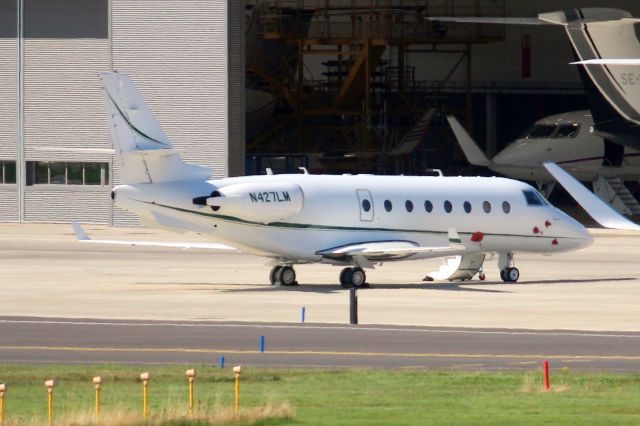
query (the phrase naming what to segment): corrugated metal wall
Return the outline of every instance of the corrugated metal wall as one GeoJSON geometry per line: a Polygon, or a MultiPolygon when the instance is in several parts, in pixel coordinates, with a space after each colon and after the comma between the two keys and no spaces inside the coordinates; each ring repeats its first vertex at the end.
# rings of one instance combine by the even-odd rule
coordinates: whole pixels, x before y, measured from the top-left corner
{"type": "MultiPolygon", "coordinates": [[[[60,161],[89,160],[110,161],[109,156],[101,155],[37,151],[35,147],[52,146],[75,148],[110,148],[107,118],[97,71],[109,69],[108,0],[25,0],[25,12],[24,89],[25,93],[24,116],[25,157],[27,161],[43,160],[60,161]]],[[[36,185],[27,188],[25,198],[25,221],[67,221],[73,219],[93,222],[108,223],[111,208],[110,187],[59,187],[36,185]]]]}
{"type": "MultiPolygon", "coordinates": [[[[77,148],[109,148],[110,144],[106,111],[97,73],[111,68],[130,74],[141,90],[169,136],[188,161],[210,166],[216,176],[239,175],[244,171],[244,2],[195,0],[24,0],[24,129],[26,161],[112,161],[109,155],[44,151],[35,148],[46,146],[77,148]]],[[[32,185],[25,189],[25,221],[64,221],[75,219],[84,221],[120,224],[135,224],[138,220],[132,215],[111,207],[109,195],[110,187],[47,185],[32,185]]],[[[18,78],[19,72],[16,1],[0,1],[0,127],[0,159],[14,159],[18,151],[18,78]]],[[[0,190],[0,220],[17,220],[17,194],[12,195],[13,185],[1,185],[0,190]]],[[[110,182],[118,183],[116,169],[110,182]]]]}
{"type": "MultiPolygon", "coordinates": [[[[18,74],[17,7],[16,1],[0,1],[0,160],[9,160],[16,161],[18,149],[18,114],[19,110],[18,99],[18,74]]],[[[18,198],[16,185],[0,185],[0,221],[18,221],[18,198]]]]}
{"type": "Polygon", "coordinates": [[[228,136],[228,87],[226,79],[228,62],[226,41],[227,29],[227,3],[222,1],[194,0],[112,0],[112,30],[113,64],[116,70],[129,74],[138,87],[174,145],[183,151],[185,160],[211,167],[216,176],[227,176],[229,171],[227,144],[228,136]]]}

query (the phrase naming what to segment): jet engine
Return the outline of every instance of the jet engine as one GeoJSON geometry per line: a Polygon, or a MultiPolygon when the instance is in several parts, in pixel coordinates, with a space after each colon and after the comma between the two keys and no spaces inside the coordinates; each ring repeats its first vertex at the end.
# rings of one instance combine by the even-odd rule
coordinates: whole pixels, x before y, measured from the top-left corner
{"type": "Polygon", "coordinates": [[[206,204],[215,212],[221,215],[230,216],[244,220],[269,223],[289,218],[299,213],[303,209],[304,197],[302,189],[296,184],[284,182],[275,182],[273,183],[239,183],[220,188],[204,199],[200,198],[204,203],[193,202],[197,204],[206,204]]]}

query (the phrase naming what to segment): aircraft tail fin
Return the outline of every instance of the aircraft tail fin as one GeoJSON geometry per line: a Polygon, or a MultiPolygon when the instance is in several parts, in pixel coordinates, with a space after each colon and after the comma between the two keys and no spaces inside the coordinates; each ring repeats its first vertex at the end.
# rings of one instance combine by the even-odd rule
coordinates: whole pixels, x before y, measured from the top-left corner
{"type": "Polygon", "coordinates": [[[462,126],[454,116],[447,116],[447,119],[455,136],[467,159],[471,164],[479,166],[490,166],[492,163],[468,133],[462,126]]]}
{"type": "Polygon", "coordinates": [[[141,183],[154,183],[203,179],[211,177],[211,171],[204,167],[191,165],[183,162],[143,98],[127,75],[115,72],[100,73],[103,88],[108,108],[111,136],[116,160],[121,182],[126,184],[141,183]]]}

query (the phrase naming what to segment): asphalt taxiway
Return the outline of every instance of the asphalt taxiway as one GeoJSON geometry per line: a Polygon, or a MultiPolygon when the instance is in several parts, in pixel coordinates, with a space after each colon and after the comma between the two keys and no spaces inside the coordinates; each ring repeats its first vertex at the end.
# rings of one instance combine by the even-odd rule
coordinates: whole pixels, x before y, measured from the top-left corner
{"type": "Polygon", "coordinates": [[[128,321],[5,317],[0,319],[0,362],[57,363],[129,363],[142,364],[201,363],[217,366],[222,355],[227,363],[269,367],[305,367],[411,368],[416,369],[448,368],[459,369],[530,369],[539,367],[545,359],[555,368],[569,367],[584,370],[637,371],[640,367],[640,333],[603,333],[568,331],[503,330],[379,326],[339,326],[335,325],[183,322],[128,321]],[[264,353],[260,348],[260,336],[264,336],[264,353]]]}

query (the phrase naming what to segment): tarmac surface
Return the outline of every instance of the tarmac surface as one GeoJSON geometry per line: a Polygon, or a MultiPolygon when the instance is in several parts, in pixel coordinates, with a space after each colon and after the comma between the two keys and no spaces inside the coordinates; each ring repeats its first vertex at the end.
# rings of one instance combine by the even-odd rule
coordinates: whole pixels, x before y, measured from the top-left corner
{"type": "Polygon", "coordinates": [[[440,368],[484,370],[503,369],[530,369],[539,367],[546,358],[554,368],[570,367],[582,370],[637,371],[640,367],[640,333],[595,333],[560,331],[492,330],[380,326],[351,326],[292,324],[124,321],[104,320],[66,320],[46,318],[0,318],[0,362],[75,364],[89,363],[180,364],[197,363],[219,365],[222,355],[228,365],[242,364],[246,366],[316,368],[384,368],[429,369],[440,368]],[[264,343],[261,349],[261,335],[264,343]]]}
{"type": "MultiPolygon", "coordinates": [[[[485,261],[486,282],[424,283],[421,278],[439,266],[439,260],[390,263],[367,273],[371,289],[358,290],[360,326],[344,328],[349,319],[348,292],[336,285],[340,268],[326,265],[304,265],[297,267],[299,287],[274,288],[266,284],[269,270],[265,259],[246,255],[213,253],[206,250],[97,245],[77,242],[69,225],[0,224],[0,362],[9,362],[206,362],[215,363],[221,353],[231,362],[277,366],[335,366],[431,368],[532,368],[546,356],[563,364],[587,369],[636,370],[640,362],[640,236],[627,232],[595,230],[595,245],[581,251],[551,256],[515,254],[522,279],[515,285],[500,282],[495,259],[485,261]],[[259,335],[267,338],[267,353],[257,353],[259,335]],[[300,324],[302,306],[306,309],[306,324],[300,324]],[[47,317],[47,323],[32,322],[47,317]]],[[[93,225],[84,227],[93,238],[108,239],[171,241],[204,241],[197,237],[140,228],[119,229],[93,225]]]]}

